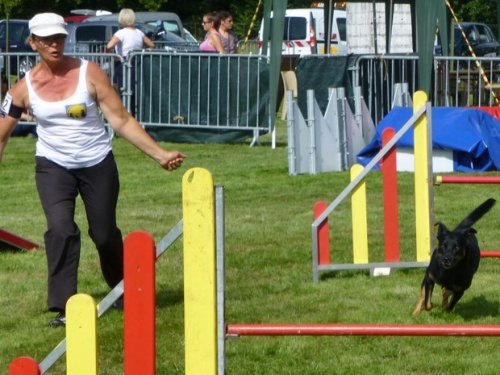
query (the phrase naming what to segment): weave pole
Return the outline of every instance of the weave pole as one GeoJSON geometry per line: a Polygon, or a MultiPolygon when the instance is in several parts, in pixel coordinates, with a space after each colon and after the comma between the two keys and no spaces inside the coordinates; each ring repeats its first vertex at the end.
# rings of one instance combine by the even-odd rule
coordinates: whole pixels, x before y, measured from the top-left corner
{"type": "Polygon", "coordinates": [[[184,263],[184,292],[185,336],[185,375],[204,375],[217,373],[217,330],[216,265],[215,218],[214,187],[212,175],[206,169],[198,168],[193,168],[184,173],[182,184],[183,194],[183,216],[184,230],[183,241],[184,263]]]}
{"type": "Polygon", "coordinates": [[[487,336],[496,337],[500,336],[500,326],[487,325],[481,326],[441,325],[416,325],[382,324],[378,325],[374,324],[313,324],[309,325],[295,324],[234,324],[227,326],[227,334],[241,336],[487,336]]]}

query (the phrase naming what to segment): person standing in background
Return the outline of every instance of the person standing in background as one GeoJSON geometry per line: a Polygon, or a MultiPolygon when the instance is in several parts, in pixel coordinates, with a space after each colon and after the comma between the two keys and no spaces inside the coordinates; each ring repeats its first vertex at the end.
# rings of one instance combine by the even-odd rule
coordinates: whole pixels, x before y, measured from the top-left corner
{"type": "Polygon", "coordinates": [[[225,53],[224,49],[222,45],[220,35],[218,31],[219,24],[219,20],[218,16],[216,12],[209,12],[203,16],[202,26],[206,33],[204,41],[199,45],[200,52],[219,53],[225,53]]]}
{"type": "Polygon", "coordinates": [[[233,28],[233,17],[230,12],[226,11],[220,11],[218,13],[220,24],[218,29],[222,45],[225,53],[231,54],[236,53],[237,49],[237,44],[238,40],[236,35],[232,28],[233,28]]]}
{"type": "MultiPolygon", "coordinates": [[[[119,61],[115,66],[115,83],[120,90],[123,86],[123,61],[127,60],[130,52],[134,50],[146,48],[154,48],[154,44],[152,40],[147,37],[143,32],[135,27],[135,14],[133,10],[128,8],[123,8],[118,15],[118,21],[120,28],[112,37],[106,46],[106,51],[111,53],[114,49],[116,53],[122,57],[122,61],[119,61]]],[[[135,77],[134,70],[131,77],[135,77]]]]}

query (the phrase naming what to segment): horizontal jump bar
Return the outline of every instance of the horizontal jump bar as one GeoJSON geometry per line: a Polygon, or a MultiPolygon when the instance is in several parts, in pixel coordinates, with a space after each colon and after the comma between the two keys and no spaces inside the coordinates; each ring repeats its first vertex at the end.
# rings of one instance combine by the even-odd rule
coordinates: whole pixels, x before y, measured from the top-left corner
{"type": "Polygon", "coordinates": [[[457,184],[500,184],[500,176],[436,176],[435,183],[437,185],[446,183],[457,184]]]}
{"type": "Polygon", "coordinates": [[[228,335],[249,336],[346,336],[350,335],[355,336],[500,336],[500,325],[475,326],[459,325],[400,325],[396,324],[392,325],[360,324],[303,324],[234,324],[226,326],[226,332],[228,335]]]}
{"type": "Polygon", "coordinates": [[[482,251],[480,252],[480,256],[484,258],[493,257],[500,257],[500,251],[496,250],[492,250],[490,251],[482,251]]]}

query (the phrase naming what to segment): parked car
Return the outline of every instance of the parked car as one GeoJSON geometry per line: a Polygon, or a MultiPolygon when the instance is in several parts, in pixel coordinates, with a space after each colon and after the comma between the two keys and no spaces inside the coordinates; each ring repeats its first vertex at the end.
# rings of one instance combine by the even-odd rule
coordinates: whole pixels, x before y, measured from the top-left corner
{"type": "Polygon", "coordinates": [[[0,52],[7,53],[14,53],[6,62],[4,56],[0,56],[0,64],[2,79],[6,79],[7,76],[16,77],[23,76],[33,65],[35,60],[34,57],[29,57],[24,54],[27,52],[33,52],[27,40],[30,34],[28,25],[29,21],[20,19],[11,19],[7,20],[0,20],[0,52]],[[21,55],[15,55],[15,53],[21,53],[21,55]]]}
{"type": "MultiPolygon", "coordinates": [[[[462,22],[460,26],[468,40],[476,56],[481,57],[491,57],[500,56],[500,46],[490,28],[486,25],[481,23],[467,22],[462,22]]],[[[453,51],[449,51],[455,56],[471,57],[471,53],[459,27],[456,23],[454,26],[453,43],[453,51]]],[[[442,47],[438,40],[435,49],[435,55],[442,55],[442,47]]],[[[451,44],[451,37],[450,39],[450,46],[451,44]]]]}
{"type": "MultiPolygon", "coordinates": [[[[89,22],[71,23],[67,25],[68,34],[65,47],[65,52],[92,53],[104,52],[105,46],[112,36],[119,28],[118,21],[111,20],[105,21],[95,21],[89,22]]],[[[164,49],[174,52],[187,52],[197,50],[197,46],[193,46],[186,43],[186,41],[177,35],[167,31],[160,31],[156,28],[150,25],[141,23],[136,23],[136,27],[145,33],[148,37],[154,41],[158,48],[164,49]]]]}
{"type": "MultiPolygon", "coordinates": [[[[487,25],[481,23],[463,22],[465,23],[460,23],[460,25],[468,39],[474,52],[478,56],[491,57],[500,56],[500,46],[491,30],[487,25]]],[[[454,31],[454,56],[471,56],[471,54],[461,32],[459,27],[455,24],[454,31]]]]}
{"type": "MultiPolygon", "coordinates": [[[[287,9],[285,13],[282,52],[283,55],[298,55],[325,54],[324,10],[321,8],[301,8],[299,9],[287,9]]],[[[332,30],[330,53],[334,55],[344,55],[347,53],[346,32],[346,12],[342,10],[335,10],[333,14],[332,30]]],[[[263,33],[264,19],[261,23],[258,36],[259,46],[263,41],[263,33]]]]}
{"type": "MultiPolygon", "coordinates": [[[[157,27],[157,21],[161,21],[163,29],[170,33],[175,34],[186,40],[186,36],[184,30],[182,22],[177,14],[170,12],[135,12],[136,22],[150,25],[153,27],[157,27]]],[[[114,14],[96,16],[87,18],[83,22],[115,21],[116,23],[118,20],[118,13],[112,13],[114,14]]]]}

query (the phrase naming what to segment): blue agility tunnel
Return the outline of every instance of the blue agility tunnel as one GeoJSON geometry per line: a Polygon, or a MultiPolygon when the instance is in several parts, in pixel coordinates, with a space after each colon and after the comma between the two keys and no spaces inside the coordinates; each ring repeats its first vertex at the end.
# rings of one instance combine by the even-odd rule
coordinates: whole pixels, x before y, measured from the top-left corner
{"type": "MultiPolygon", "coordinates": [[[[500,170],[500,121],[493,116],[479,109],[442,107],[432,107],[432,131],[433,153],[437,150],[449,150],[453,156],[453,171],[462,172],[500,170]]],[[[376,126],[376,134],[372,140],[357,156],[357,162],[363,165],[367,164],[376,154],[380,150],[382,141],[381,134],[385,128],[390,127],[397,131],[412,117],[412,108],[406,107],[396,107],[376,126]]],[[[400,140],[397,144],[397,148],[413,148],[413,131],[409,130],[400,140]]]]}

